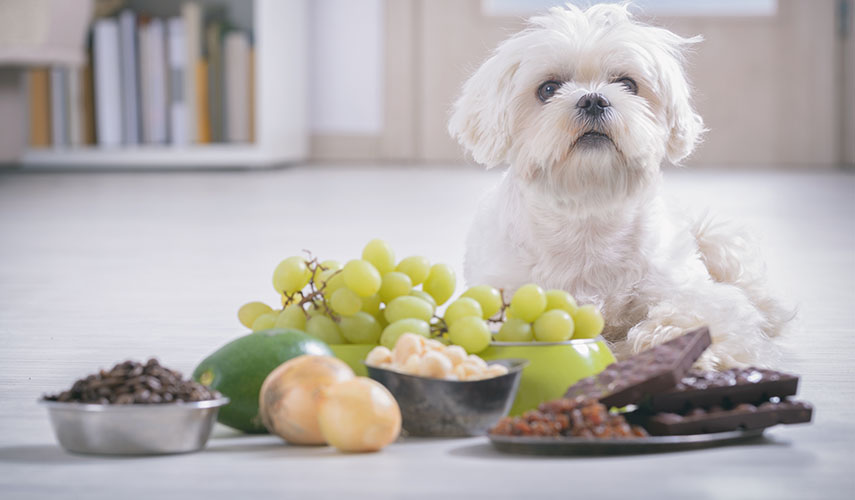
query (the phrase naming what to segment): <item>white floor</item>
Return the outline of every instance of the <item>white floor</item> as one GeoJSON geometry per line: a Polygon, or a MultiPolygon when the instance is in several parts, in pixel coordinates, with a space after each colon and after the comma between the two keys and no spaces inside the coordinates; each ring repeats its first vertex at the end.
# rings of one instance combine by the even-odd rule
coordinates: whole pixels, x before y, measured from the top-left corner
{"type": "Polygon", "coordinates": [[[292,448],[271,437],[235,437],[220,428],[206,451],[189,455],[153,458],[115,459],[67,455],[55,444],[44,409],[35,404],[40,395],[65,388],[78,377],[126,358],[159,357],[164,364],[189,372],[201,358],[241,332],[235,309],[248,299],[277,300],[270,284],[272,269],[281,258],[307,249],[324,258],[347,259],[357,255],[365,241],[378,236],[387,239],[401,256],[419,253],[461,268],[465,232],[478,196],[498,175],[470,167],[312,166],[273,171],[189,173],[0,173],[0,498],[79,498],[152,497],[249,498],[254,495],[300,498],[338,494],[353,498],[434,497],[439,494],[480,498],[519,498],[545,492],[567,497],[784,498],[848,498],[855,487],[855,249],[855,176],[836,172],[821,173],[695,170],[668,171],[667,192],[745,223],[759,235],[768,261],[771,286],[800,306],[800,315],[785,343],[789,350],[780,368],[803,375],[800,396],[816,405],[814,424],[768,430],[766,441],[750,445],[684,453],[608,458],[531,458],[499,455],[481,438],[458,440],[404,440],[374,455],[340,455],[327,448],[292,448]]]}

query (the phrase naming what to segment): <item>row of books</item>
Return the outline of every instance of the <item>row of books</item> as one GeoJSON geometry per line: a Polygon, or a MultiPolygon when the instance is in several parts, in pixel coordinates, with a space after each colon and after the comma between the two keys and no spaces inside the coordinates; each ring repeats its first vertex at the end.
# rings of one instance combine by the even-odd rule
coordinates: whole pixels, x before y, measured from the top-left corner
{"type": "Polygon", "coordinates": [[[91,144],[109,147],[155,144],[185,145],[195,143],[226,142],[252,142],[254,138],[254,53],[248,33],[230,28],[221,10],[204,16],[199,3],[189,2],[182,5],[180,16],[165,19],[153,18],[124,9],[117,17],[97,19],[92,26],[89,59],[84,67],[34,68],[29,73],[30,143],[32,147],[70,147],[91,144]]]}

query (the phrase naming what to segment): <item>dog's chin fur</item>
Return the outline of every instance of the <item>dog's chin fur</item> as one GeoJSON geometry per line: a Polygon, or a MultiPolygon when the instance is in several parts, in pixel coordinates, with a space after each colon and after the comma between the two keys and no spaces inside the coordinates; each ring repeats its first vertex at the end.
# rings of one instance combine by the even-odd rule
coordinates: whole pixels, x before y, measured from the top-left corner
{"type": "Polygon", "coordinates": [[[739,231],[705,217],[690,219],[670,215],[660,195],[662,163],[678,163],[693,151],[704,125],[691,106],[689,86],[682,68],[684,47],[700,39],[684,39],[666,30],[633,22],[625,6],[599,5],[583,10],[569,5],[532,19],[528,28],[504,42],[465,84],[449,123],[449,131],[477,161],[489,167],[506,163],[511,166],[497,187],[486,196],[475,219],[467,245],[465,272],[468,285],[490,284],[510,292],[528,282],[572,292],[580,303],[592,303],[601,309],[607,322],[604,334],[622,357],[676,337],[688,328],[709,324],[715,345],[698,362],[704,368],[774,364],[776,350],[770,341],[794,315],[765,292],[763,265],[739,231]],[[600,120],[590,118],[577,108],[580,97],[597,92],[610,102],[600,120]],[[545,80],[562,82],[556,93],[544,101],[538,98],[538,88],[545,80]],[[618,80],[628,76],[637,82],[637,94],[618,80]]]}

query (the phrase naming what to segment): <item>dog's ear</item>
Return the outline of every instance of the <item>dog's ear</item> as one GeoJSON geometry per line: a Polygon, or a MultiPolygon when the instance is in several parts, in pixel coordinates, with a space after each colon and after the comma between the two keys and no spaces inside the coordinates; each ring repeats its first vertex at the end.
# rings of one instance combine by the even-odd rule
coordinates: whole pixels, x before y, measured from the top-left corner
{"type": "Polygon", "coordinates": [[[684,70],[684,54],[689,45],[703,41],[701,37],[684,38],[667,31],[658,29],[666,47],[667,57],[661,62],[659,74],[666,120],[670,130],[666,153],[668,160],[673,164],[677,164],[692,153],[701,139],[701,135],[705,130],[702,118],[695,112],[691,100],[691,89],[684,70]]]}
{"type": "Polygon", "coordinates": [[[510,109],[513,92],[513,80],[520,64],[519,58],[512,57],[500,46],[496,51],[465,83],[461,95],[454,104],[448,126],[448,131],[472,156],[479,163],[491,168],[504,162],[511,144],[510,121],[510,109]]]}

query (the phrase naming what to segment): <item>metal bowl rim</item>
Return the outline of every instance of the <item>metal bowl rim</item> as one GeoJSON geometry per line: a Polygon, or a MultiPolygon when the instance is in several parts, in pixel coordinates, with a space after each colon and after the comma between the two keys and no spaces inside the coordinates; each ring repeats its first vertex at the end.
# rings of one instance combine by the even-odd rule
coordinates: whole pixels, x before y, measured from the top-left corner
{"type": "Polygon", "coordinates": [[[122,412],[145,411],[159,411],[180,409],[183,410],[193,410],[213,408],[217,408],[228,404],[230,399],[224,396],[219,398],[215,399],[192,402],[182,402],[139,404],[106,404],[52,401],[39,398],[38,403],[46,407],[50,410],[63,410],[83,412],[122,412]]]}
{"type": "Polygon", "coordinates": [[[503,361],[513,365],[508,367],[508,373],[494,377],[483,379],[462,381],[460,380],[452,380],[428,377],[405,373],[385,368],[369,365],[363,359],[362,364],[367,368],[380,371],[397,376],[411,377],[423,381],[433,381],[454,384],[471,384],[495,380],[505,377],[513,376],[520,372],[531,363],[529,360],[522,358],[503,358],[491,360],[487,364],[503,361]]]}
{"type": "Polygon", "coordinates": [[[565,345],[580,345],[597,343],[606,340],[601,336],[596,336],[598,337],[587,339],[574,339],[558,342],[542,342],[538,341],[524,342],[513,342],[491,341],[489,345],[492,347],[507,347],[530,346],[537,346],[539,347],[565,345]]]}

